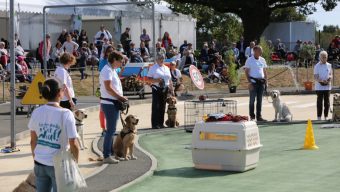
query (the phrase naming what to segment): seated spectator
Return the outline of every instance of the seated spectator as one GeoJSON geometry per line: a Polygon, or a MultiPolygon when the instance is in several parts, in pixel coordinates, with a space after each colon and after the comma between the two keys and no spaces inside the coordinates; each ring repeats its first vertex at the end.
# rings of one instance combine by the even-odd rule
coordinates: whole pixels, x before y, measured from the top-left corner
{"type": "Polygon", "coordinates": [[[338,59],[338,58],[340,54],[340,49],[338,48],[337,47],[335,42],[333,41],[332,41],[329,46],[328,49],[328,56],[329,60],[334,60],[338,59]]]}
{"type": "Polygon", "coordinates": [[[220,78],[221,82],[229,84],[227,83],[229,83],[229,79],[228,68],[227,67],[223,67],[222,71],[220,73],[220,78]]]}
{"type": "Polygon", "coordinates": [[[170,70],[172,83],[174,88],[175,96],[177,96],[177,92],[180,91],[182,91],[184,89],[183,80],[180,70],[176,68],[176,61],[175,63],[174,61],[170,63],[170,70]]]}
{"type": "Polygon", "coordinates": [[[150,57],[149,51],[147,47],[146,47],[144,42],[142,41],[140,44],[140,48],[139,52],[141,53],[141,56],[143,60],[143,62],[148,62],[150,57]]]}
{"type": "MultiPolygon", "coordinates": [[[[23,74],[22,66],[20,64],[16,63],[15,66],[16,81],[21,82],[25,82],[26,79],[25,78],[23,74]]],[[[11,73],[11,63],[8,63],[6,67],[6,70],[9,76],[11,73]]]]}
{"type": "Polygon", "coordinates": [[[302,41],[301,40],[297,40],[296,45],[294,47],[293,53],[295,57],[296,58],[300,57],[299,56],[302,44],[302,41]]]}
{"type": "Polygon", "coordinates": [[[15,50],[15,55],[18,56],[24,56],[25,55],[25,51],[24,50],[21,46],[22,45],[18,45],[15,41],[14,43],[15,48],[14,52],[15,50]]]}
{"type": "Polygon", "coordinates": [[[214,41],[212,41],[209,45],[209,50],[208,51],[209,57],[210,59],[214,57],[215,54],[219,54],[219,51],[217,49],[214,41]]]}
{"type": "Polygon", "coordinates": [[[207,42],[206,41],[203,45],[203,48],[201,49],[200,56],[200,61],[204,63],[208,63],[209,59],[209,57],[208,50],[209,50],[207,42]]]}
{"type": "Polygon", "coordinates": [[[76,56],[75,52],[78,50],[79,46],[77,43],[72,40],[72,36],[69,34],[68,36],[67,34],[67,39],[62,46],[61,49],[63,49],[65,53],[69,53],[74,55],[75,56],[76,56]]]}
{"type": "Polygon", "coordinates": [[[253,48],[255,47],[255,42],[254,41],[250,42],[250,45],[246,48],[245,55],[246,59],[251,58],[249,57],[253,56],[254,52],[253,48]]]}
{"type": "Polygon", "coordinates": [[[62,46],[61,42],[57,41],[57,42],[54,48],[53,49],[52,53],[51,58],[55,63],[59,63],[59,59],[60,57],[64,52],[63,48],[62,50],[62,46]]]}
{"type": "Polygon", "coordinates": [[[285,44],[282,43],[280,39],[277,39],[276,44],[274,48],[274,51],[278,53],[280,57],[281,58],[285,58],[286,52],[285,44]]]}
{"type": "Polygon", "coordinates": [[[161,47],[161,43],[159,42],[157,42],[156,45],[156,54],[158,54],[165,55],[166,53],[166,52],[165,48],[161,47]]]}
{"type": "Polygon", "coordinates": [[[182,56],[179,69],[182,70],[184,69],[182,68],[184,68],[193,64],[194,64],[194,57],[192,53],[192,49],[191,51],[188,46],[183,52],[183,56],[182,56]]]}
{"type": "Polygon", "coordinates": [[[131,42],[130,44],[130,48],[128,54],[129,59],[130,57],[130,62],[133,63],[143,62],[143,60],[141,56],[140,50],[137,48],[135,48],[135,43],[131,42]]]}
{"type": "Polygon", "coordinates": [[[185,49],[186,49],[188,45],[187,40],[184,40],[184,43],[180,46],[180,50],[179,50],[182,55],[183,55],[184,48],[185,49]]]}
{"type": "Polygon", "coordinates": [[[143,42],[144,42],[145,46],[148,50],[150,50],[149,47],[149,43],[151,40],[148,34],[147,33],[145,27],[142,31],[144,32],[140,35],[140,41],[143,42]]]}
{"type": "Polygon", "coordinates": [[[215,63],[213,63],[209,66],[208,71],[208,79],[210,83],[214,83],[221,82],[220,79],[220,75],[217,71],[217,69],[216,71],[217,67],[215,63]]]}
{"type": "Polygon", "coordinates": [[[117,51],[123,54],[124,54],[125,50],[124,52],[123,45],[122,44],[118,44],[117,47],[117,51]]]}
{"type": "Polygon", "coordinates": [[[84,41],[88,43],[89,42],[87,34],[85,30],[83,29],[82,29],[79,36],[78,40],[78,44],[82,44],[83,41],[84,43],[84,41]]]}
{"type": "Polygon", "coordinates": [[[108,38],[104,37],[103,40],[102,48],[101,51],[100,58],[103,58],[104,54],[104,49],[105,51],[107,47],[111,45],[111,44],[108,38]]]}
{"type": "Polygon", "coordinates": [[[174,47],[172,43],[166,48],[166,56],[168,59],[173,58],[176,54],[177,56],[177,51],[175,47],[174,47]]]}
{"type": "Polygon", "coordinates": [[[21,70],[22,74],[23,75],[25,80],[29,82],[32,82],[32,77],[30,73],[29,72],[28,66],[26,62],[25,61],[23,56],[19,56],[17,59],[18,64],[21,66],[21,70]]]}
{"type": "Polygon", "coordinates": [[[162,43],[161,46],[166,49],[167,49],[170,44],[172,44],[172,40],[168,32],[165,32],[162,39],[162,43]]]}

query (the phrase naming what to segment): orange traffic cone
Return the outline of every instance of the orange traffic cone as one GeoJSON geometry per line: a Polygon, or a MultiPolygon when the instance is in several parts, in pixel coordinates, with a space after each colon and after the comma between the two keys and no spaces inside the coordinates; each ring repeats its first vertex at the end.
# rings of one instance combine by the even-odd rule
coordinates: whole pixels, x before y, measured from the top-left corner
{"type": "Polygon", "coordinates": [[[306,131],[305,140],[303,149],[313,150],[318,149],[318,146],[316,146],[315,141],[315,139],[313,131],[312,123],[310,119],[308,119],[308,121],[306,131]]]}

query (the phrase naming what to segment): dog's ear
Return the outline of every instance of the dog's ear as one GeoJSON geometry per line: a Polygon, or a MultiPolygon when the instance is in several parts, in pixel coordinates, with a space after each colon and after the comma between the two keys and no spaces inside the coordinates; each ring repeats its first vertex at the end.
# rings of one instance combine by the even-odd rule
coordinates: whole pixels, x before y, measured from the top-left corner
{"type": "Polygon", "coordinates": [[[167,104],[168,102],[168,105],[171,99],[171,97],[169,97],[165,100],[166,102],[167,104]]]}
{"type": "Polygon", "coordinates": [[[79,110],[76,110],[75,113],[76,117],[80,116],[79,115],[79,110]]]}

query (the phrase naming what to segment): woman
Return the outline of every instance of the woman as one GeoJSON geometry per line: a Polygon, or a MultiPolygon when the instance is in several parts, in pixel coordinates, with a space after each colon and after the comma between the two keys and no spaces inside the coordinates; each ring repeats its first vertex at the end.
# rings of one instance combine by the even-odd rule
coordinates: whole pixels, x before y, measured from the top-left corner
{"type": "MultiPolygon", "coordinates": [[[[166,102],[165,101],[167,97],[169,91],[170,90],[168,89],[173,87],[171,79],[171,74],[169,68],[163,64],[166,55],[161,54],[157,54],[156,57],[156,64],[155,64],[151,67],[150,68],[147,76],[148,76],[152,84],[151,86],[152,90],[152,111],[151,118],[152,128],[155,129],[164,128],[164,118],[166,102]]],[[[172,89],[171,91],[172,95],[174,95],[172,89]]]]}
{"type": "Polygon", "coordinates": [[[89,42],[88,39],[86,31],[83,29],[82,29],[79,36],[78,41],[79,46],[81,44],[85,41],[87,44],[89,42]]]}
{"type": "Polygon", "coordinates": [[[61,100],[60,105],[61,107],[66,108],[72,110],[74,109],[76,102],[76,100],[73,85],[72,80],[68,72],[69,68],[76,63],[76,59],[75,58],[72,54],[68,53],[64,53],[60,58],[60,61],[61,65],[57,67],[54,76],[62,83],[64,90],[64,95],[61,100]]]}
{"type": "Polygon", "coordinates": [[[175,96],[177,96],[177,92],[180,91],[182,91],[184,88],[182,75],[179,69],[176,68],[176,62],[174,61],[172,62],[170,62],[170,67],[171,79],[173,84],[173,88],[174,90],[175,96]]]}
{"type": "Polygon", "coordinates": [[[56,79],[49,79],[44,82],[42,89],[42,95],[48,102],[48,103],[34,110],[28,125],[31,137],[31,148],[34,161],[34,171],[36,178],[36,183],[35,183],[37,192],[44,192],[51,191],[56,192],[57,190],[54,167],[53,160],[54,155],[58,153],[61,149],[61,146],[65,146],[69,148],[77,163],[79,156],[79,146],[76,140],[78,136],[76,129],[74,116],[72,112],[60,107],[59,103],[64,94],[63,87],[56,79]],[[60,133],[64,130],[68,134],[60,133]],[[60,142],[64,141],[64,143],[60,142]]]}
{"type": "Polygon", "coordinates": [[[162,48],[163,46],[166,50],[171,43],[172,45],[172,41],[168,32],[165,32],[163,37],[162,40],[162,48]]]}
{"type": "Polygon", "coordinates": [[[331,83],[332,75],[332,65],[327,62],[328,56],[327,52],[325,51],[321,51],[319,55],[320,62],[316,64],[314,68],[315,88],[317,95],[317,119],[321,121],[323,106],[323,101],[324,103],[324,119],[327,120],[330,106],[330,102],[329,99],[330,95],[330,91],[332,87],[331,83]]]}
{"type": "Polygon", "coordinates": [[[77,51],[79,47],[79,46],[76,42],[72,41],[72,36],[69,34],[68,33],[66,40],[63,45],[61,49],[65,51],[63,52],[69,53],[75,55],[76,55],[77,51]]]}
{"type": "Polygon", "coordinates": [[[58,40],[54,48],[53,49],[51,57],[55,63],[59,63],[60,56],[64,53],[64,50],[60,47],[62,47],[62,45],[58,40]]]}
{"type": "Polygon", "coordinates": [[[107,123],[106,128],[107,130],[104,138],[103,149],[104,163],[113,164],[117,163],[120,161],[111,157],[112,153],[113,134],[115,133],[118,119],[119,115],[119,110],[115,102],[121,101],[119,102],[124,102],[128,100],[127,98],[123,96],[123,91],[120,79],[115,69],[121,67],[123,60],[123,55],[116,51],[114,51],[108,55],[108,64],[104,66],[100,73],[100,78],[101,108],[104,112],[107,123]]]}

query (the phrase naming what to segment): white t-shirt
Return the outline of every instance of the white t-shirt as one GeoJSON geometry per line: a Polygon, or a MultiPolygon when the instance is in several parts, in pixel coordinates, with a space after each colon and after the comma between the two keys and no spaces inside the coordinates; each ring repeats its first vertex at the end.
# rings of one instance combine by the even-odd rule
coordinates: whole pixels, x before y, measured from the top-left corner
{"type": "MultiPolygon", "coordinates": [[[[314,68],[314,75],[319,75],[319,79],[322,80],[326,80],[332,77],[332,67],[330,63],[322,64],[320,62],[316,64],[314,68]]],[[[331,90],[332,87],[331,82],[327,85],[326,86],[322,86],[318,81],[315,81],[315,90],[331,90]]]]}
{"type": "Polygon", "coordinates": [[[253,48],[247,47],[245,51],[245,56],[248,58],[254,55],[254,51],[253,48]]]}
{"type": "MultiPolygon", "coordinates": [[[[104,98],[112,99],[117,100],[117,98],[109,94],[106,89],[104,83],[104,81],[106,81],[110,80],[111,82],[112,87],[119,95],[123,96],[123,91],[120,78],[119,77],[115,69],[114,71],[113,68],[107,64],[103,67],[103,68],[100,73],[100,89],[101,97],[104,98]]],[[[112,102],[108,101],[101,100],[101,103],[104,104],[113,104],[112,102]]]]}
{"type": "MultiPolygon", "coordinates": [[[[70,92],[70,95],[73,99],[75,96],[72,80],[67,70],[62,66],[58,66],[56,69],[55,74],[54,72],[54,77],[58,79],[63,85],[65,84],[68,88],[70,92]]],[[[65,101],[69,100],[66,95],[65,93],[62,99],[60,100],[65,101]]]]}
{"type": "Polygon", "coordinates": [[[64,51],[71,54],[73,54],[74,51],[78,50],[79,46],[78,44],[73,41],[70,42],[66,41],[65,41],[61,48],[62,50],[66,50],[64,51]]]}
{"type": "MultiPolygon", "coordinates": [[[[171,77],[170,69],[166,66],[164,64],[161,66],[160,67],[157,63],[150,67],[150,68],[147,76],[153,78],[153,79],[157,79],[162,78],[164,80],[165,84],[165,86],[169,86],[171,77]]],[[[159,86],[159,83],[153,83],[154,85],[159,86]]]]}
{"type": "MultiPolygon", "coordinates": [[[[263,79],[264,77],[264,68],[267,68],[267,65],[265,59],[263,57],[259,57],[259,59],[255,59],[255,57],[253,56],[249,58],[248,58],[245,64],[245,68],[248,68],[249,70],[249,75],[250,77],[263,79]]],[[[251,81],[255,83],[255,80],[251,80],[251,81]]]]}
{"type": "Polygon", "coordinates": [[[37,143],[36,147],[34,151],[35,157],[35,161],[48,166],[53,166],[53,156],[60,150],[62,146],[66,146],[66,150],[69,148],[69,144],[68,139],[74,138],[78,137],[75,124],[75,119],[73,114],[69,109],[59,108],[47,105],[42,105],[44,106],[39,107],[33,111],[31,118],[28,124],[28,128],[33,131],[37,134],[37,143]],[[66,130],[66,134],[68,138],[65,138],[65,132],[60,132],[66,130]],[[62,137],[64,142],[65,143],[61,143],[62,137]]]}

